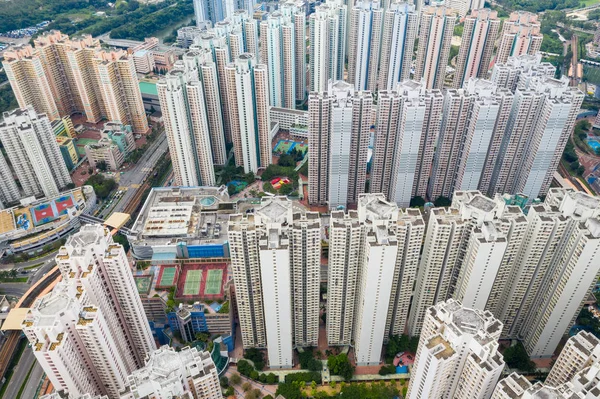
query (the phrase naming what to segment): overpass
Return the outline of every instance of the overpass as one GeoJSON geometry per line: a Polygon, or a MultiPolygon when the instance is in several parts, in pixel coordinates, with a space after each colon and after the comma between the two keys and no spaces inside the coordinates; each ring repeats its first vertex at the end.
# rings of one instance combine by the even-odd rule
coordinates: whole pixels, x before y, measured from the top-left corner
{"type": "Polygon", "coordinates": [[[0,351],[0,382],[4,377],[9,365],[15,353],[22,334],[21,333],[20,324],[29,309],[38,297],[46,294],[60,279],[60,271],[57,265],[26,292],[21,298],[15,307],[11,311],[2,328],[5,332],[6,341],[0,351]]]}
{"type": "Polygon", "coordinates": [[[115,214],[114,212],[109,219],[105,220],[95,216],[87,214],[81,214],[79,217],[81,223],[86,224],[101,224],[113,229],[112,235],[116,234],[117,231],[125,235],[130,235],[135,233],[132,230],[124,226],[124,222],[128,221],[129,214],[120,214],[125,216],[119,216],[119,223],[112,223],[111,220],[115,214]],[[127,216],[127,219],[123,221],[127,216]]]}

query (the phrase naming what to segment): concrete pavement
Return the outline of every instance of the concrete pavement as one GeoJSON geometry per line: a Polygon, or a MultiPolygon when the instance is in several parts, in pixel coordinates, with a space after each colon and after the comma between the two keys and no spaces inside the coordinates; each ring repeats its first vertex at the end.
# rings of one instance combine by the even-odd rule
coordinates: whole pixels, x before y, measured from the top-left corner
{"type": "MultiPolygon", "coordinates": [[[[259,389],[261,392],[261,397],[263,396],[270,395],[274,397],[276,396],[275,393],[277,389],[277,385],[265,385],[250,379],[240,374],[242,381],[239,385],[233,386],[235,393],[236,398],[242,399],[245,397],[245,393],[241,387],[244,382],[250,382],[252,386],[251,390],[252,389],[259,389]]],[[[237,368],[233,366],[230,366],[225,374],[229,379],[233,373],[238,373],[237,368]]]]}

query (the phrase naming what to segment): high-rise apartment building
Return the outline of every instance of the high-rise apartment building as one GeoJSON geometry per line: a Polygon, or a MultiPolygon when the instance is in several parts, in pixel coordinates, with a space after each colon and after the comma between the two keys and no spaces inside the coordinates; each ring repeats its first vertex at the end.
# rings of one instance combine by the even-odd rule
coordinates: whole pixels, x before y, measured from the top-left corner
{"type": "MultiPolygon", "coordinates": [[[[214,162],[211,149],[211,128],[207,113],[207,97],[202,82],[191,76],[198,73],[197,69],[188,70],[186,65],[180,62],[156,84],[163,113],[163,117],[176,184],[182,186],[215,185],[214,162]]],[[[221,123],[221,118],[215,118],[216,123],[221,123]]],[[[212,94],[219,94],[215,89],[212,94]]]]}
{"type": "Polygon", "coordinates": [[[149,354],[145,362],[145,366],[128,375],[125,388],[120,392],[119,399],[132,399],[150,397],[157,399],[188,398],[207,399],[223,399],[217,369],[208,351],[199,352],[196,348],[185,347],[180,351],[176,352],[173,348],[165,345],[149,354]]]}
{"type": "Polygon", "coordinates": [[[271,130],[269,110],[269,92],[268,69],[266,65],[256,63],[255,56],[250,53],[243,53],[233,62],[225,67],[227,93],[227,99],[230,103],[231,128],[236,164],[244,167],[245,173],[251,172],[256,173],[259,168],[264,168],[271,164],[271,130]]]}
{"type": "Polygon", "coordinates": [[[524,54],[534,55],[540,50],[543,36],[540,30],[541,25],[538,21],[538,15],[524,11],[513,11],[507,20],[504,20],[502,30],[500,34],[498,48],[496,55],[495,63],[503,64],[507,62],[508,58],[512,56],[518,56],[524,54]]]}
{"type": "Polygon", "coordinates": [[[406,81],[390,91],[384,90],[379,92],[378,101],[377,115],[378,124],[375,136],[372,161],[370,191],[376,193],[384,193],[387,199],[407,208],[414,193],[413,189],[416,185],[421,166],[419,159],[425,149],[421,147],[428,142],[422,136],[429,134],[436,136],[435,132],[427,132],[431,119],[439,118],[439,114],[432,115],[428,100],[434,93],[424,90],[422,82],[406,81]]]}
{"type": "Polygon", "coordinates": [[[498,341],[503,325],[488,311],[466,308],[460,302],[450,299],[429,308],[426,314],[406,397],[412,399],[420,398],[424,399],[453,398],[461,399],[476,398],[485,399],[491,396],[504,368],[504,360],[498,349],[498,341]]]}
{"type": "Polygon", "coordinates": [[[38,112],[47,114],[52,120],[59,119],[60,115],[57,107],[48,81],[44,72],[44,67],[39,56],[34,56],[34,51],[32,47],[27,45],[12,47],[5,52],[3,66],[16,99],[20,106],[24,107],[28,105],[33,105],[38,112]]]}
{"type": "Polygon", "coordinates": [[[398,209],[396,205],[385,201],[384,195],[378,194],[363,194],[359,196],[357,213],[360,222],[364,227],[363,235],[360,249],[361,253],[359,260],[357,280],[354,332],[354,346],[357,365],[378,365],[381,361],[381,348],[387,332],[385,328],[387,320],[395,269],[389,266],[395,263],[398,256],[399,247],[395,232],[395,226],[398,216],[398,209]]]}
{"type": "MultiPolygon", "coordinates": [[[[261,34],[261,45],[264,53],[263,62],[267,65],[269,77],[270,105],[282,108],[295,108],[296,94],[296,51],[295,47],[297,43],[295,36],[299,33],[294,24],[293,15],[287,15],[280,11],[275,11],[268,16],[266,20],[261,22],[260,26],[261,34]]],[[[305,61],[302,61],[302,65],[305,65],[305,61]]]]}
{"type": "Polygon", "coordinates": [[[148,130],[148,123],[144,108],[133,58],[125,50],[115,51],[105,51],[103,50],[96,53],[96,58],[95,62],[97,70],[98,84],[101,90],[104,107],[103,116],[109,120],[124,124],[130,125],[135,133],[146,133],[148,130]]]}
{"type": "Polygon", "coordinates": [[[309,145],[312,149],[312,155],[309,159],[309,200],[310,204],[328,205],[332,208],[357,203],[359,194],[365,192],[366,171],[373,99],[371,92],[365,91],[355,91],[351,84],[341,81],[330,81],[327,92],[312,92],[309,96],[309,145]]]}
{"type": "Polygon", "coordinates": [[[18,187],[8,164],[5,159],[3,154],[0,154],[0,178],[3,183],[0,187],[0,207],[3,208],[9,203],[15,202],[19,200],[20,196],[18,187]]]}
{"type": "Polygon", "coordinates": [[[490,159],[497,155],[499,145],[505,129],[512,104],[512,94],[508,89],[498,88],[490,81],[472,78],[463,89],[450,89],[445,94],[443,116],[428,192],[429,199],[435,199],[441,196],[450,197],[455,190],[473,190],[479,188],[485,175],[488,182],[494,168],[490,159]]]}
{"type": "Polygon", "coordinates": [[[524,322],[521,332],[527,352],[533,357],[551,357],[562,337],[574,323],[577,316],[600,271],[600,264],[597,257],[600,250],[600,200],[586,194],[551,190],[548,194],[546,202],[551,206],[555,206],[570,220],[556,252],[541,283],[541,287],[524,322]]]}
{"type": "MultiPolygon", "coordinates": [[[[407,326],[408,314],[412,297],[413,288],[415,284],[419,262],[421,248],[426,227],[425,222],[419,210],[407,208],[399,211],[398,219],[394,227],[396,232],[396,239],[398,243],[398,256],[395,263],[394,277],[392,283],[386,328],[385,330],[387,335],[400,335],[404,333],[407,326]]],[[[383,340],[388,340],[385,336],[383,340]]]]}
{"type": "Polygon", "coordinates": [[[457,15],[455,11],[442,5],[436,6],[428,6],[422,9],[419,36],[419,43],[416,60],[414,78],[419,81],[423,80],[427,89],[442,89],[444,84],[452,37],[457,15]]]}
{"type": "Polygon", "coordinates": [[[344,69],[346,54],[347,23],[347,6],[340,0],[328,0],[327,2],[316,7],[314,12],[309,17],[310,65],[310,92],[325,93],[328,89],[329,80],[344,80],[344,69]]]}
{"type": "MultiPolygon", "coordinates": [[[[231,128],[230,108],[232,105],[228,98],[229,93],[227,86],[225,68],[229,64],[231,59],[226,37],[217,35],[216,30],[205,32],[198,37],[189,49],[207,53],[204,59],[204,63],[208,68],[211,59],[215,66],[217,75],[217,83],[220,99],[224,133],[226,143],[232,143],[231,128]]],[[[207,71],[203,69],[202,73],[203,77],[207,71]]]]}
{"type": "Polygon", "coordinates": [[[403,82],[410,78],[411,65],[414,52],[414,45],[418,30],[419,17],[414,5],[403,1],[393,1],[384,12],[383,17],[383,28],[381,38],[381,54],[379,63],[378,90],[393,90],[397,83],[403,82]]]}
{"type": "Polygon", "coordinates": [[[189,73],[189,78],[193,81],[197,80],[202,88],[203,98],[203,102],[206,112],[209,130],[210,144],[212,152],[212,160],[215,165],[225,165],[227,158],[225,139],[225,132],[223,120],[223,102],[220,94],[218,65],[214,60],[212,51],[204,48],[194,48],[183,55],[183,61],[186,69],[189,73]]]}
{"type": "Polygon", "coordinates": [[[293,348],[315,346],[318,342],[320,267],[320,221],[318,213],[309,212],[305,214],[294,213],[291,201],[283,197],[276,197],[268,200],[252,215],[231,215],[229,233],[230,249],[236,287],[236,297],[244,347],[267,347],[270,368],[290,368],[293,364],[293,348]]]}
{"type": "Polygon", "coordinates": [[[375,92],[378,80],[378,76],[380,57],[382,42],[382,28],[384,11],[378,0],[362,0],[356,2],[350,11],[350,23],[348,29],[348,82],[354,84],[355,90],[367,90],[375,92]]]}
{"type": "Polygon", "coordinates": [[[545,383],[537,382],[533,384],[523,376],[513,373],[499,382],[490,399],[518,399],[551,398],[563,399],[576,398],[600,398],[600,362],[598,357],[600,353],[600,343],[597,338],[590,333],[583,331],[569,339],[550,371],[545,383]]]}
{"type": "Polygon", "coordinates": [[[140,91],[133,58],[127,52],[115,50],[107,51],[101,49],[99,40],[86,35],[72,39],[58,31],[50,31],[41,35],[34,41],[35,47],[25,46],[16,47],[7,51],[3,64],[7,72],[7,76],[21,108],[33,105],[37,113],[46,113],[50,121],[77,112],[84,113],[88,121],[96,123],[103,119],[131,125],[135,133],[147,133],[148,126],[140,91]]]}
{"type": "Polygon", "coordinates": [[[498,196],[493,200],[484,196],[478,191],[459,191],[454,194],[452,205],[449,209],[435,208],[431,210],[421,257],[409,319],[409,334],[414,336],[420,333],[426,309],[436,303],[452,298],[465,301],[474,308],[495,311],[503,302],[498,299],[501,295],[497,287],[506,287],[507,275],[514,266],[515,253],[522,242],[526,221],[522,212],[518,206],[507,205],[502,197],[498,196]]]}
{"type": "Polygon", "coordinates": [[[600,363],[600,340],[590,332],[584,331],[580,331],[579,333],[569,338],[561,351],[545,381],[547,385],[556,387],[573,379],[577,373],[595,363],[600,363]]]}
{"type": "Polygon", "coordinates": [[[56,389],[67,392],[74,397],[86,394],[104,394],[118,399],[120,390],[124,388],[127,375],[143,365],[143,358],[156,347],[140,300],[126,255],[121,245],[113,243],[111,234],[105,227],[97,225],[81,226],[81,231],[71,236],[59,251],[56,259],[63,280],[47,295],[37,300],[23,323],[23,331],[32,344],[35,356],[56,389]]]}
{"type": "Polygon", "coordinates": [[[56,261],[64,280],[69,279],[74,279],[85,288],[94,304],[106,314],[110,314],[119,319],[118,323],[125,331],[120,334],[119,344],[121,353],[131,352],[136,368],[143,366],[143,360],[148,353],[156,348],[131,271],[127,256],[122,246],[113,242],[110,232],[107,228],[99,225],[87,225],[81,227],[78,233],[70,236],[65,245],[59,250],[56,261]]]}
{"type": "Polygon", "coordinates": [[[413,209],[399,210],[393,203],[387,202],[381,194],[364,194],[359,197],[358,211],[335,211],[331,213],[329,266],[328,268],[327,337],[329,345],[350,345],[354,342],[360,342],[360,362],[364,364],[373,364],[379,362],[381,342],[387,341],[388,335],[398,335],[404,332],[425,226],[420,211],[413,209]],[[374,249],[378,235],[368,237],[373,234],[373,227],[379,225],[388,238],[387,244],[381,240],[381,253],[374,249]],[[380,255],[388,257],[387,265],[394,263],[394,267],[381,273],[373,272],[380,255]],[[394,259],[389,258],[392,252],[397,253],[394,259]],[[384,317],[384,307],[388,311],[384,317]],[[369,261],[365,258],[369,252],[369,261]],[[372,286],[379,287],[371,290],[372,286]]]}
{"type": "MultiPolygon", "coordinates": [[[[72,181],[55,138],[51,124],[46,115],[36,113],[33,106],[26,108],[4,113],[4,119],[0,124],[0,139],[25,195],[30,196],[43,196],[48,197],[55,196],[72,181]]],[[[7,183],[6,189],[7,193],[6,199],[16,200],[13,184],[7,183]]],[[[4,173],[8,172],[4,168],[4,173]]]]}
{"type": "Polygon", "coordinates": [[[106,394],[113,398],[118,398],[118,393],[124,386],[128,373],[134,370],[130,352],[121,352],[117,346],[117,341],[122,338],[116,334],[119,329],[118,325],[112,324],[115,320],[91,303],[88,292],[74,281],[59,283],[51,292],[36,301],[23,323],[23,330],[33,348],[33,354],[57,391],[65,391],[74,396],[86,394],[106,394]]]}
{"type": "Polygon", "coordinates": [[[500,26],[500,20],[497,16],[497,12],[484,8],[482,9],[474,10],[465,18],[462,39],[465,45],[461,45],[459,51],[456,66],[453,84],[454,88],[461,88],[471,77],[486,78],[489,68],[492,55],[500,26]]]}
{"type": "Polygon", "coordinates": [[[449,0],[444,3],[449,8],[456,10],[459,18],[465,18],[470,10],[477,10],[485,8],[485,1],[481,0],[449,0]]]}
{"type": "Polygon", "coordinates": [[[554,77],[556,72],[556,67],[548,62],[542,62],[542,56],[539,52],[534,55],[524,54],[517,56],[511,57],[504,63],[496,63],[493,68],[490,80],[500,87],[504,87],[509,89],[514,93],[518,87],[522,90],[526,87],[526,83],[529,77],[534,76],[546,76],[550,78],[554,77]]]}

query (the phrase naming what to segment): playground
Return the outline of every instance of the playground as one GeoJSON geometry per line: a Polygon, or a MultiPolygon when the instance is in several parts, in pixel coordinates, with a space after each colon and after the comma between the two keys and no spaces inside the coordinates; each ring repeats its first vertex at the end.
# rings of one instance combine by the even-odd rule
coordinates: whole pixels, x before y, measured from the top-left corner
{"type": "Polygon", "coordinates": [[[177,281],[177,277],[178,273],[177,266],[173,265],[164,265],[160,267],[156,288],[169,288],[175,285],[177,281]]]}
{"type": "Polygon", "coordinates": [[[600,149],[600,138],[590,134],[587,138],[587,143],[590,148],[597,153],[600,149]]]}
{"type": "Polygon", "coordinates": [[[290,153],[294,148],[298,151],[302,152],[304,155],[308,149],[308,144],[288,139],[280,139],[275,146],[273,151],[276,153],[290,153]]]}
{"type": "Polygon", "coordinates": [[[182,270],[181,277],[177,282],[176,297],[180,299],[220,299],[224,297],[223,287],[225,283],[225,271],[228,266],[224,263],[218,263],[216,264],[210,263],[208,264],[192,264],[184,265],[182,270]]]}
{"type": "Polygon", "coordinates": [[[135,283],[139,294],[148,294],[150,290],[153,276],[151,275],[137,275],[139,276],[134,276],[135,283]]]}

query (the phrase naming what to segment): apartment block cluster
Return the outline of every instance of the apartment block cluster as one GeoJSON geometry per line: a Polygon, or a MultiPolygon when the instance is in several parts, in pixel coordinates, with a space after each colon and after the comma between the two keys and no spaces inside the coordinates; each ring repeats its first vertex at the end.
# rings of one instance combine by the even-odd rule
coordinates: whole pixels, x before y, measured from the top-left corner
{"type": "Polygon", "coordinates": [[[338,0],[328,0],[309,13],[304,2],[282,1],[277,10],[257,17],[245,7],[198,31],[182,60],[158,85],[161,108],[172,110],[163,113],[178,184],[214,184],[213,165],[223,164],[225,143],[233,143],[236,165],[254,173],[272,163],[271,139],[284,124],[290,132],[289,120],[305,119],[309,149],[309,202],[314,205],[355,207],[366,187],[369,147],[373,146],[369,192],[386,194],[386,199],[406,207],[412,198],[421,197],[433,201],[441,197],[449,198],[458,190],[479,190],[491,196],[497,193],[523,194],[532,199],[546,195],[583,100],[583,93],[570,85],[567,77],[555,78],[556,69],[539,56],[542,36],[536,14],[514,11],[502,26],[496,12],[474,4],[416,5],[398,1],[360,1],[350,8],[338,0]],[[453,73],[449,73],[448,58],[457,17],[465,18],[462,42],[453,73]],[[308,111],[300,117],[294,108],[307,102],[308,111]]]}
{"type": "Polygon", "coordinates": [[[4,113],[0,129],[0,139],[6,151],[0,158],[0,176],[5,183],[0,188],[0,206],[15,205],[21,198],[34,196],[51,198],[72,184],[69,172],[81,161],[74,144],[75,132],[70,116],[77,113],[84,115],[86,121],[94,124],[106,121],[102,139],[96,144],[85,146],[85,153],[92,167],[102,160],[110,169],[115,170],[121,166],[125,157],[135,146],[133,135],[148,133],[148,125],[135,68],[134,57],[123,50],[108,50],[101,47],[99,40],[86,35],[71,38],[58,31],[48,31],[34,39],[34,45],[25,44],[12,46],[3,53],[3,67],[20,108],[4,113]]]}
{"type": "Polygon", "coordinates": [[[34,46],[28,45],[14,46],[4,53],[3,65],[16,98],[21,108],[32,105],[36,112],[46,115],[50,121],[78,112],[84,114],[88,122],[96,123],[104,119],[132,126],[134,133],[146,133],[149,128],[143,106],[133,59],[123,50],[106,50],[101,48],[99,40],[87,35],[71,38],[58,31],[51,31],[43,34],[34,40],[34,46]]]}
{"type": "Polygon", "coordinates": [[[129,262],[122,246],[113,242],[111,233],[106,227],[98,225],[85,225],[78,233],[71,235],[55,257],[63,279],[47,294],[36,300],[23,321],[22,328],[33,349],[33,354],[53,385],[57,393],[46,397],[75,399],[89,397],[128,399],[144,397],[175,397],[205,399],[221,399],[222,395],[216,368],[208,352],[198,352],[196,348],[186,348],[176,353],[173,348],[163,347],[157,350],[134,280],[129,262]]]}
{"type": "MultiPolygon", "coordinates": [[[[359,194],[357,210],[331,212],[328,224],[329,243],[327,312],[326,327],[328,345],[333,346],[353,346],[357,365],[375,365],[380,363],[382,346],[390,335],[430,336],[435,328],[428,324],[428,317],[442,317],[431,309],[445,302],[446,310],[465,307],[478,314],[482,326],[490,323],[488,342],[506,338],[522,340],[528,353],[537,358],[551,357],[564,334],[569,331],[595,283],[600,267],[596,257],[600,248],[600,200],[584,193],[551,188],[544,203],[533,204],[526,215],[515,203],[516,197],[496,195],[492,200],[477,191],[456,191],[450,208],[432,208],[425,216],[416,208],[401,209],[382,194],[359,194]]],[[[322,223],[317,213],[294,211],[293,203],[283,197],[268,199],[253,213],[230,216],[228,235],[240,326],[244,347],[268,348],[270,367],[290,368],[293,348],[316,346],[319,314],[319,263],[322,223]]],[[[496,380],[503,367],[495,346],[489,349],[490,359],[496,380]]],[[[475,316],[464,316],[464,325],[473,325],[475,316]]]]}

